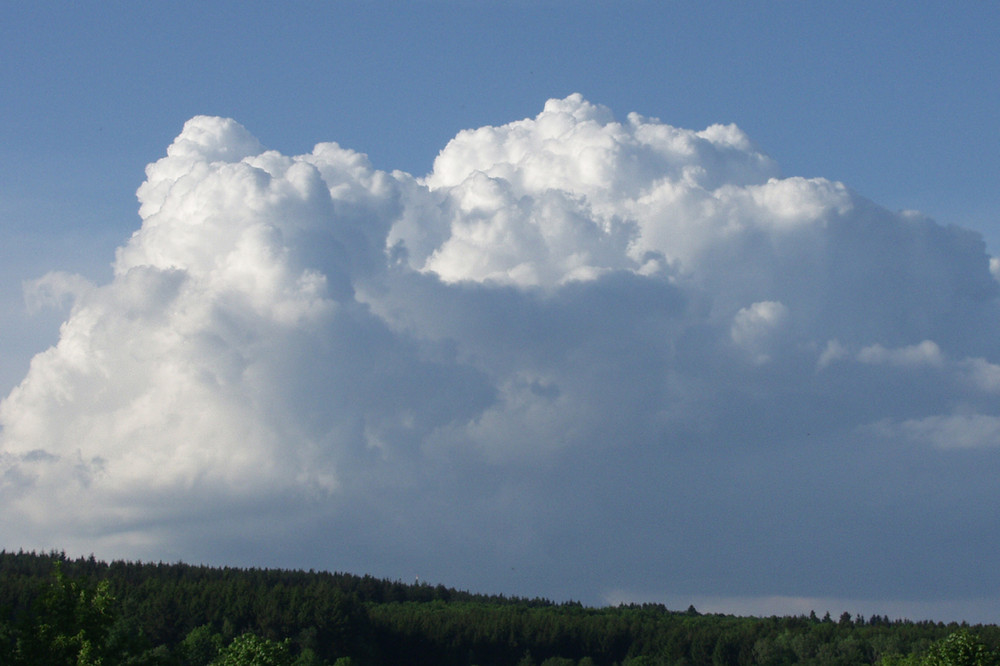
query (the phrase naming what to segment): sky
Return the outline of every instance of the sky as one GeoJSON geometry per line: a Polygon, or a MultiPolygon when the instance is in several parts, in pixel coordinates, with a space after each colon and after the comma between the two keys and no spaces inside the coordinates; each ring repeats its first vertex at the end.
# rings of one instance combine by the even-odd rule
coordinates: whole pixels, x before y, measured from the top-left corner
{"type": "Polygon", "coordinates": [[[102,558],[324,569],[597,605],[655,600],[672,608],[745,614],[854,613],[1000,623],[999,521],[1000,417],[1000,169],[996,34],[1000,13],[992,3],[939,3],[435,2],[6,4],[0,15],[0,548],[54,549],[102,558]]]}

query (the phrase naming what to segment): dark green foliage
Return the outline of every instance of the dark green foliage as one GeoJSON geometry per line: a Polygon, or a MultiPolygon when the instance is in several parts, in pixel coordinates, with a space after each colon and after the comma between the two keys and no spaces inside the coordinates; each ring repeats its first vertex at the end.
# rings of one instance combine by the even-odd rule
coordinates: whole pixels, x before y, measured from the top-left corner
{"type": "Polygon", "coordinates": [[[37,597],[31,606],[23,609],[12,633],[10,664],[45,664],[53,666],[88,666],[102,664],[109,650],[108,633],[113,622],[112,613],[113,600],[109,591],[110,586],[106,580],[92,585],[85,585],[69,579],[63,574],[61,562],[57,561],[53,565],[52,580],[37,589],[37,597]]]}
{"type": "Polygon", "coordinates": [[[1000,666],[1000,651],[988,647],[975,635],[967,629],[963,628],[933,643],[922,653],[905,656],[889,656],[882,661],[883,666],[1000,666]]]}
{"type": "Polygon", "coordinates": [[[217,657],[222,648],[222,639],[220,635],[212,632],[210,625],[202,625],[191,630],[181,642],[176,650],[179,661],[186,666],[207,666],[217,657]]]}
{"type": "Polygon", "coordinates": [[[246,633],[237,637],[225,648],[221,652],[218,658],[212,662],[213,666],[292,666],[293,659],[288,638],[280,642],[262,638],[251,633],[246,633]]]}
{"type": "Polygon", "coordinates": [[[416,585],[337,573],[197,567],[183,564],[103,563],[90,559],[69,560],[61,553],[40,554],[0,552],[0,665],[45,664],[163,666],[228,666],[232,664],[279,664],[283,666],[374,666],[395,664],[438,666],[611,666],[663,664],[697,666],[816,664],[882,664],[886,666],[999,666],[1000,628],[904,622],[875,615],[868,619],[843,613],[836,622],[829,616],[751,618],[700,613],[692,607],[680,613],[656,604],[587,608],[578,603],[479,595],[424,584],[416,585]]]}

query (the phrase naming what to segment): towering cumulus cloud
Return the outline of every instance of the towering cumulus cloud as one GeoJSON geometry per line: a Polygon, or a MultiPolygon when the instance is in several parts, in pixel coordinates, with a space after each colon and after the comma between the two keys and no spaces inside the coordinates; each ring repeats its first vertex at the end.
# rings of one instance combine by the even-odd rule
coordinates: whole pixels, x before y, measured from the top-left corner
{"type": "Polygon", "coordinates": [[[374,170],[365,156],[329,142],[294,158],[268,150],[233,120],[199,116],[189,121],[138,190],[142,225],[116,253],[112,282],[98,286],[59,272],[28,285],[38,302],[74,299],[57,345],[35,356],[25,380],[0,404],[0,530],[5,547],[63,548],[105,556],[310,566],[429,578],[480,589],[587,599],[783,596],[902,600],[1000,599],[1000,575],[978,559],[1000,544],[1000,529],[993,517],[1000,436],[1000,301],[980,236],[909,212],[891,213],[831,180],[782,177],[776,165],[733,125],[688,131],[631,113],[624,122],[575,94],[548,102],[537,118],[461,132],[443,149],[427,177],[374,170]]]}

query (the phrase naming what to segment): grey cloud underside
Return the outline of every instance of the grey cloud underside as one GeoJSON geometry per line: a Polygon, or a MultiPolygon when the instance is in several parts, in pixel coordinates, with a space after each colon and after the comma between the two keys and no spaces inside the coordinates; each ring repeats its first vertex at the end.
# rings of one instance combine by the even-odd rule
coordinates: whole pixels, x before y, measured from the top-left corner
{"type": "Polygon", "coordinates": [[[142,226],[117,252],[113,282],[92,286],[69,274],[49,274],[28,289],[37,303],[73,302],[56,346],[36,356],[24,381],[0,404],[0,522],[6,546],[61,547],[121,557],[230,561],[252,549],[272,563],[434,578],[456,585],[597,601],[611,590],[662,590],[683,594],[957,598],[997,590],[1000,576],[977,565],[1000,536],[992,516],[1000,429],[999,292],[980,236],[909,212],[891,213],[834,181],[786,177],[733,125],[692,132],[633,114],[619,123],[608,110],[575,96],[550,101],[536,118],[458,133],[425,178],[375,171],[364,156],[329,142],[295,158],[266,150],[234,120],[192,118],[138,191],[142,226]]]}

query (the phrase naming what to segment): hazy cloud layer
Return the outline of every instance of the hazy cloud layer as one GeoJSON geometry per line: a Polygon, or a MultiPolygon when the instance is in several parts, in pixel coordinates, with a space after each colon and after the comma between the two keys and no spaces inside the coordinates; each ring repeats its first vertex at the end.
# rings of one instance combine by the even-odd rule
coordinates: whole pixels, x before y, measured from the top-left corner
{"type": "Polygon", "coordinates": [[[990,559],[1000,543],[994,512],[1000,436],[1000,295],[980,236],[909,212],[892,213],[830,180],[787,177],[734,125],[689,132],[632,113],[621,123],[608,110],[576,96],[549,101],[537,118],[461,132],[443,149],[427,177],[375,171],[363,155],[328,142],[294,158],[266,150],[236,121],[209,117],[192,118],[138,188],[142,226],[116,253],[113,282],[96,286],[65,272],[48,274],[25,287],[32,308],[73,302],[57,345],[35,357],[27,377],[0,405],[0,526],[6,547],[60,547],[98,555],[346,569],[496,591],[601,600],[660,597],[685,608],[689,599],[864,599],[952,609],[969,599],[969,613],[1000,612],[1000,577],[990,559]]]}

